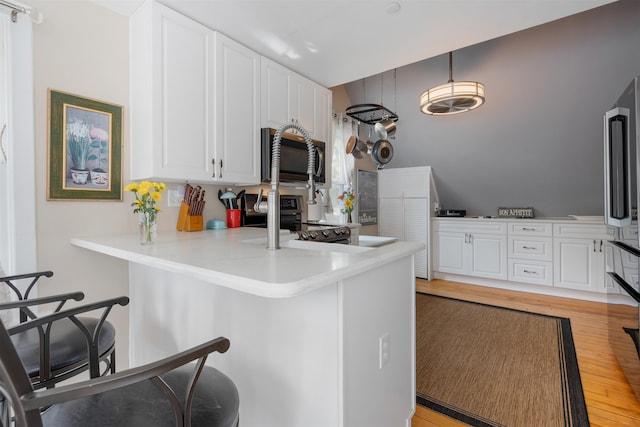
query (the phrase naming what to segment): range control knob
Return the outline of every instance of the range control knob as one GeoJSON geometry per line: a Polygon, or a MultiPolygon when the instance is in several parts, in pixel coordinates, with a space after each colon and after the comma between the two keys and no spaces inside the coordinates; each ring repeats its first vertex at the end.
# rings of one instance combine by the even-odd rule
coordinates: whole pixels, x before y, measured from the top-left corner
{"type": "Polygon", "coordinates": [[[304,240],[308,240],[309,236],[307,232],[302,232],[300,235],[301,239],[304,240]]]}
{"type": "Polygon", "coordinates": [[[329,237],[330,233],[329,231],[325,230],[324,231],[323,229],[322,234],[325,237],[329,237]]]}
{"type": "Polygon", "coordinates": [[[308,234],[310,239],[316,239],[318,237],[318,233],[315,231],[310,231],[308,234]]]}

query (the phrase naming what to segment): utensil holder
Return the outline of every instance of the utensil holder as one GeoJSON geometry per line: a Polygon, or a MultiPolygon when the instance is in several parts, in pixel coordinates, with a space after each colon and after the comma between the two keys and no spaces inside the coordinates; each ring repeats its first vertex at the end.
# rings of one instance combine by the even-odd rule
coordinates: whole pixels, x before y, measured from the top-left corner
{"type": "Polygon", "coordinates": [[[239,209],[228,209],[227,212],[227,227],[230,228],[236,228],[241,226],[241,210],[239,209]]]}

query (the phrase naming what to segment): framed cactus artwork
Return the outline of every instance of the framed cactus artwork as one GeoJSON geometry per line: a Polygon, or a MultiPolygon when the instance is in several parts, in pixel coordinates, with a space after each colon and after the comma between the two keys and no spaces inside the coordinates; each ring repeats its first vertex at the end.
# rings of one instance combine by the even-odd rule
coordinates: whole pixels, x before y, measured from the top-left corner
{"type": "Polygon", "coordinates": [[[122,106],[99,101],[49,89],[48,94],[49,129],[48,140],[48,173],[47,200],[83,200],[122,201],[121,171],[122,167],[122,106]]]}

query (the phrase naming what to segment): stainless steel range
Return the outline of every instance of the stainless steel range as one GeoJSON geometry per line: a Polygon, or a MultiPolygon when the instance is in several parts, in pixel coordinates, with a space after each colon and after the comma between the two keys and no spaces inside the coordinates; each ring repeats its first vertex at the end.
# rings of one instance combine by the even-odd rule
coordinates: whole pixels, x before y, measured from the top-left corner
{"type": "MultiPolygon", "coordinates": [[[[280,195],[280,223],[282,229],[288,229],[293,233],[297,233],[297,240],[344,244],[350,244],[351,231],[348,226],[323,224],[319,223],[302,223],[303,203],[302,196],[296,195],[280,195]]],[[[267,228],[267,215],[255,211],[253,208],[258,196],[257,194],[246,194],[241,202],[242,214],[242,225],[264,228],[267,228]]]]}
{"type": "Polygon", "coordinates": [[[321,224],[317,224],[301,224],[301,229],[295,231],[298,235],[299,240],[322,242],[331,243],[350,244],[351,229],[347,226],[321,224]]]}

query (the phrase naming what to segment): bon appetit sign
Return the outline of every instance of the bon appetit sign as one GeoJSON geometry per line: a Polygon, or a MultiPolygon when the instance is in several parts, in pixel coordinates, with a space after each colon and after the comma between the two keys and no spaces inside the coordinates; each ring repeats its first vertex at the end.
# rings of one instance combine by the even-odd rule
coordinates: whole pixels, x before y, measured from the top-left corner
{"type": "Polygon", "coordinates": [[[522,208],[514,207],[498,207],[498,217],[507,218],[534,218],[534,207],[520,207],[522,208]]]}

